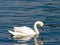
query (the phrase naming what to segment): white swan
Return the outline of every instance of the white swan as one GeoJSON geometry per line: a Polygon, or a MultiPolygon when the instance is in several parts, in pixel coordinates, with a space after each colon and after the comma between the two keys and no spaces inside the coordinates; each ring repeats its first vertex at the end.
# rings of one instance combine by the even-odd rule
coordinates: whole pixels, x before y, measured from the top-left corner
{"type": "Polygon", "coordinates": [[[35,22],[34,26],[34,30],[26,26],[18,27],[14,27],[14,31],[7,30],[10,31],[8,32],[12,34],[11,37],[21,37],[20,40],[26,40],[25,38],[26,36],[29,37],[30,35],[30,38],[26,39],[28,40],[32,37],[36,35],[39,35],[39,32],[37,28],[38,23],[42,28],[44,25],[45,24],[41,21],[36,21],[38,22],[35,22]]]}

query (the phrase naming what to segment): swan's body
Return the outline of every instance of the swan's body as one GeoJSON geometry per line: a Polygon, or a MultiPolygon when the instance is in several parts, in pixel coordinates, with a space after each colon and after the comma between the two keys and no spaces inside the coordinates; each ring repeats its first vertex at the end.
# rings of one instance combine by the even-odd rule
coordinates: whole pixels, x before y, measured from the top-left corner
{"type": "MultiPolygon", "coordinates": [[[[30,38],[29,39],[35,35],[39,35],[39,32],[37,28],[37,24],[39,24],[42,28],[44,24],[42,23],[44,22],[38,21],[36,22],[35,22],[34,26],[34,30],[26,26],[18,27],[14,27],[14,31],[10,31],[9,29],[9,32],[13,35],[15,35],[12,37],[23,37],[30,36],[30,38]]],[[[22,38],[22,40],[23,40],[23,39],[22,38]]]]}

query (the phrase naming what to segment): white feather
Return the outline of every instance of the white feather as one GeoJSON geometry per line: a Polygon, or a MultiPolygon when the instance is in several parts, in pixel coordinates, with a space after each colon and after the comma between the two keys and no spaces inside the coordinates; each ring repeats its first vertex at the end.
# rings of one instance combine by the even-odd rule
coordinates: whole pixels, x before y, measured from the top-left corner
{"type": "Polygon", "coordinates": [[[29,35],[35,35],[36,34],[31,28],[24,26],[20,27],[14,27],[14,31],[17,32],[23,33],[29,35]]]}
{"type": "Polygon", "coordinates": [[[25,36],[27,35],[19,32],[15,32],[8,30],[10,33],[16,36],[25,36]]]}

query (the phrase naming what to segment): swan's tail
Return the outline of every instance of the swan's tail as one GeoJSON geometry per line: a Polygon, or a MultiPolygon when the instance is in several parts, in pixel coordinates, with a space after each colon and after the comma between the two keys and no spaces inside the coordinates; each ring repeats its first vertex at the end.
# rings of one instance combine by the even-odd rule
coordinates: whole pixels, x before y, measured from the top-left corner
{"type": "Polygon", "coordinates": [[[8,30],[8,32],[12,34],[12,35],[16,35],[18,33],[8,30]]]}
{"type": "Polygon", "coordinates": [[[21,36],[26,36],[26,34],[18,32],[14,32],[9,30],[7,31],[13,35],[18,36],[18,35],[21,36]]]}

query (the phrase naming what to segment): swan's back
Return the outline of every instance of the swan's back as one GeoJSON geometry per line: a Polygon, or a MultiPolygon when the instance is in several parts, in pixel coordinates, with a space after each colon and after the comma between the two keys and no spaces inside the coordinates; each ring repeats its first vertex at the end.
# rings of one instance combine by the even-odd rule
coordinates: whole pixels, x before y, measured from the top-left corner
{"type": "Polygon", "coordinates": [[[35,32],[30,28],[26,26],[21,26],[23,27],[14,27],[14,31],[17,32],[24,33],[28,35],[35,35],[35,32]]]}

